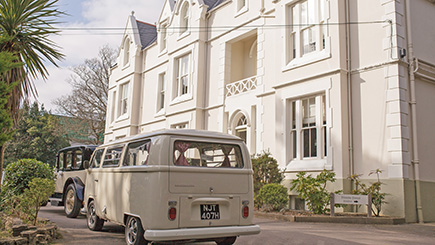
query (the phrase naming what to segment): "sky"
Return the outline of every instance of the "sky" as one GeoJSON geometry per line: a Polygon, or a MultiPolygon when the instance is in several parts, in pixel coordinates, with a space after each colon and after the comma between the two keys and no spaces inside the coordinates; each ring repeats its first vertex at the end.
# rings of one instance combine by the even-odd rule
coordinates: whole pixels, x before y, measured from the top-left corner
{"type": "Polygon", "coordinates": [[[126,26],[128,16],[134,11],[134,16],[139,20],[153,24],[157,22],[165,0],[58,0],[58,9],[69,14],[59,19],[62,23],[56,26],[62,30],[61,34],[50,38],[61,47],[61,52],[66,55],[65,59],[58,63],[58,68],[46,62],[46,66],[49,72],[49,77],[45,81],[40,79],[34,81],[38,94],[37,101],[45,106],[46,108],[56,114],[56,106],[52,104],[52,100],[71,93],[71,87],[68,81],[72,74],[70,68],[80,64],[84,63],[85,59],[89,59],[97,57],[99,48],[105,45],[108,45],[113,48],[119,48],[122,38],[123,32],[122,28],[126,26]],[[64,30],[64,28],[108,28],[121,28],[114,31],[82,30],[64,30]]]}

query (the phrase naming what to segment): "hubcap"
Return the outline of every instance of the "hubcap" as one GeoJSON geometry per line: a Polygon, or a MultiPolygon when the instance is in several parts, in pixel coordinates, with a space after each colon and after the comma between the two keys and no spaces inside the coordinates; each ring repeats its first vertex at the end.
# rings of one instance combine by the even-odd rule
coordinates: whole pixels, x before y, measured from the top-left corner
{"type": "Polygon", "coordinates": [[[74,207],[74,203],[75,199],[74,191],[71,189],[67,192],[66,199],[66,204],[65,202],[66,211],[69,213],[71,213],[74,207]]]}
{"type": "Polygon", "coordinates": [[[137,222],[133,217],[129,222],[127,228],[127,235],[129,244],[133,244],[136,241],[137,237],[138,228],[137,227],[137,222]]]}
{"type": "Polygon", "coordinates": [[[92,203],[89,207],[89,210],[88,223],[90,227],[94,227],[92,226],[94,225],[96,221],[96,217],[94,205],[92,203]]]}

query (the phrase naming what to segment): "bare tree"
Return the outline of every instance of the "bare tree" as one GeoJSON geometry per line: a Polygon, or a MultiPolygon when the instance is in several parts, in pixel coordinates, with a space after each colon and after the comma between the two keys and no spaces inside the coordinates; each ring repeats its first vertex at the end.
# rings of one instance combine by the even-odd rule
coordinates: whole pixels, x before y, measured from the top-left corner
{"type": "Polygon", "coordinates": [[[105,126],[110,68],[115,63],[117,52],[118,51],[106,45],[99,49],[99,53],[97,58],[90,59],[86,59],[84,63],[72,68],[73,74],[69,82],[72,86],[72,93],[54,100],[53,103],[58,107],[57,111],[62,114],[71,117],[71,120],[65,120],[65,122],[70,122],[71,130],[74,130],[76,135],[82,136],[75,139],[77,141],[83,143],[101,144],[105,126]],[[79,140],[85,135],[87,139],[79,140]],[[83,131],[84,127],[88,129],[83,131]]]}

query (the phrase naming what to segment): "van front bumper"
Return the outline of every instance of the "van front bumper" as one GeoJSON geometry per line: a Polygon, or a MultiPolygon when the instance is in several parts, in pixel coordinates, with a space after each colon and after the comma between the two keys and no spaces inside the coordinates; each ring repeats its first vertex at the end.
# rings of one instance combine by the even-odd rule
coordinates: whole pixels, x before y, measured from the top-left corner
{"type": "Polygon", "coordinates": [[[181,240],[200,239],[204,239],[226,237],[230,237],[244,235],[252,235],[260,233],[260,227],[257,225],[252,225],[250,226],[233,226],[217,227],[195,228],[185,228],[165,230],[146,230],[144,236],[146,240],[151,241],[166,241],[181,240]]]}

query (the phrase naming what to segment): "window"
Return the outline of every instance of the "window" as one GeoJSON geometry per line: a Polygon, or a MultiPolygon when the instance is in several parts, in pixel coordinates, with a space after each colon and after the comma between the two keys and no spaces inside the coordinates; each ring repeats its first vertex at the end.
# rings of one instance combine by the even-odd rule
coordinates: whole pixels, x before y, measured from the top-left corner
{"type": "Polygon", "coordinates": [[[237,136],[244,140],[245,144],[246,143],[247,137],[247,120],[245,116],[243,114],[238,121],[236,126],[235,128],[236,132],[236,136],[237,136]]]}
{"type": "Polygon", "coordinates": [[[171,128],[178,129],[186,129],[188,124],[186,123],[182,123],[180,124],[172,125],[171,128]]]}
{"type": "Polygon", "coordinates": [[[130,49],[130,39],[128,37],[125,39],[124,46],[124,60],[123,64],[124,66],[128,64],[129,63],[130,49]]]}
{"type": "Polygon", "coordinates": [[[90,162],[90,168],[98,168],[100,166],[101,160],[104,150],[105,149],[99,149],[97,150],[96,150],[90,162]]]}
{"type": "Polygon", "coordinates": [[[112,101],[111,108],[112,106],[111,115],[111,122],[113,122],[115,118],[115,114],[116,102],[116,91],[113,91],[112,96],[112,101]]]}
{"type": "Polygon", "coordinates": [[[120,85],[120,94],[121,98],[120,99],[120,103],[119,116],[123,115],[127,113],[128,105],[128,94],[129,84],[127,83],[120,85]]]}
{"type": "Polygon", "coordinates": [[[67,153],[66,151],[66,170],[71,170],[72,168],[72,157],[73,153],[72,151],[68,151],[67,153]]]}
{"type": "Polygon", "coordinates": [[[237,0],[237,10],[238,12],[242,10],[242,9],[246,7],[246,0],[237,0]]]}
{"type": "Polygon", "coordinates": [[[123,166],[127,166],[148,165],[148,160],[151,143],[149,140],[145,140],[147,141],[142,141],[131,143],[127,146],[126,155],[124,158],[123,166]]]}
{"type": "Polygon", "coordinates": [[[83,155],[81,150],[77,150],[73,152],[72,169],[80,169],[82,165],[82,163],[83,155]]]}
{"type": "Polygon", "coordinates": [[[118,146],[116,147],[108,148],[105,154],[103,163],[103,167],[114,167],[119,165],[120,160],[123,148],[122,146],[118,146]]]}
{"type": "Polygon", "coordinates": [[[158,93],[157,110],[158,111],[159,111],[164,108],[165,102],[165,87],[166,73],[162,73],[160,74],[159,75],[159,80],[158,78],[159,83],[158,88],[159,92],[158,93]]]}
{"type": "Polygon", "coordinates": [[[291,103],[291,130],[290,134],[291,140],[290,139],[291,144],[292,158],[300,160],[305,159],[321,159],[327,156],[327,146],[326,142],[327,137],[326,128],[326,116],[325,95],[320,95],[293,101],[291,103]]]}
{"type": "Polygon", "coordinates": [[[162,51],[166,50],[167,44],[167,30],[166,26],[162,26],[160,32],[160,52],[164,52],[162,51]]]}
{"type": "Polygon", "coordinates": [[[243,164],[241,151],[238,145],[211,143],[198,142],[182,141],[174,141],[174,155],[173,162],[175,166],[190,166],[201,167],[216,168],[220,167],[227,168],[243,168],[243,164]]]}
{"type": "Polygon", "coordinates": [[[187,54],[177,59],[176,64],[177,62],[177,67],[176,84],[175,88],[177,89],[175,95],[175,97],[181,96],[188,93],[189,91],[189,60],[190,54],[187,54]]]}
{"type": "Polygon", "coordinates": [[[59,170],[63,170],[65,167],[64,162],[65,164],[65,154],[66,153],[62,152],[60,154],[59,152],[58,159],[58,168],[59,170]]]}
{"type": "Polygon", "coordinates": [[[289,29],[287,30],[288,48],[288,63],[294,59],[299,58],[317,51],[325,50],[326,34],[326,27],[325,0],[304,0],[288,7],[289,20],[289,29]]]}
{"type": "Polygon", "coordinates": [[[180,35],[186,32],[187,32],[189,25],[189,5],[187,1],[185,1],[181,9],[180,20],[180,35]]]}

